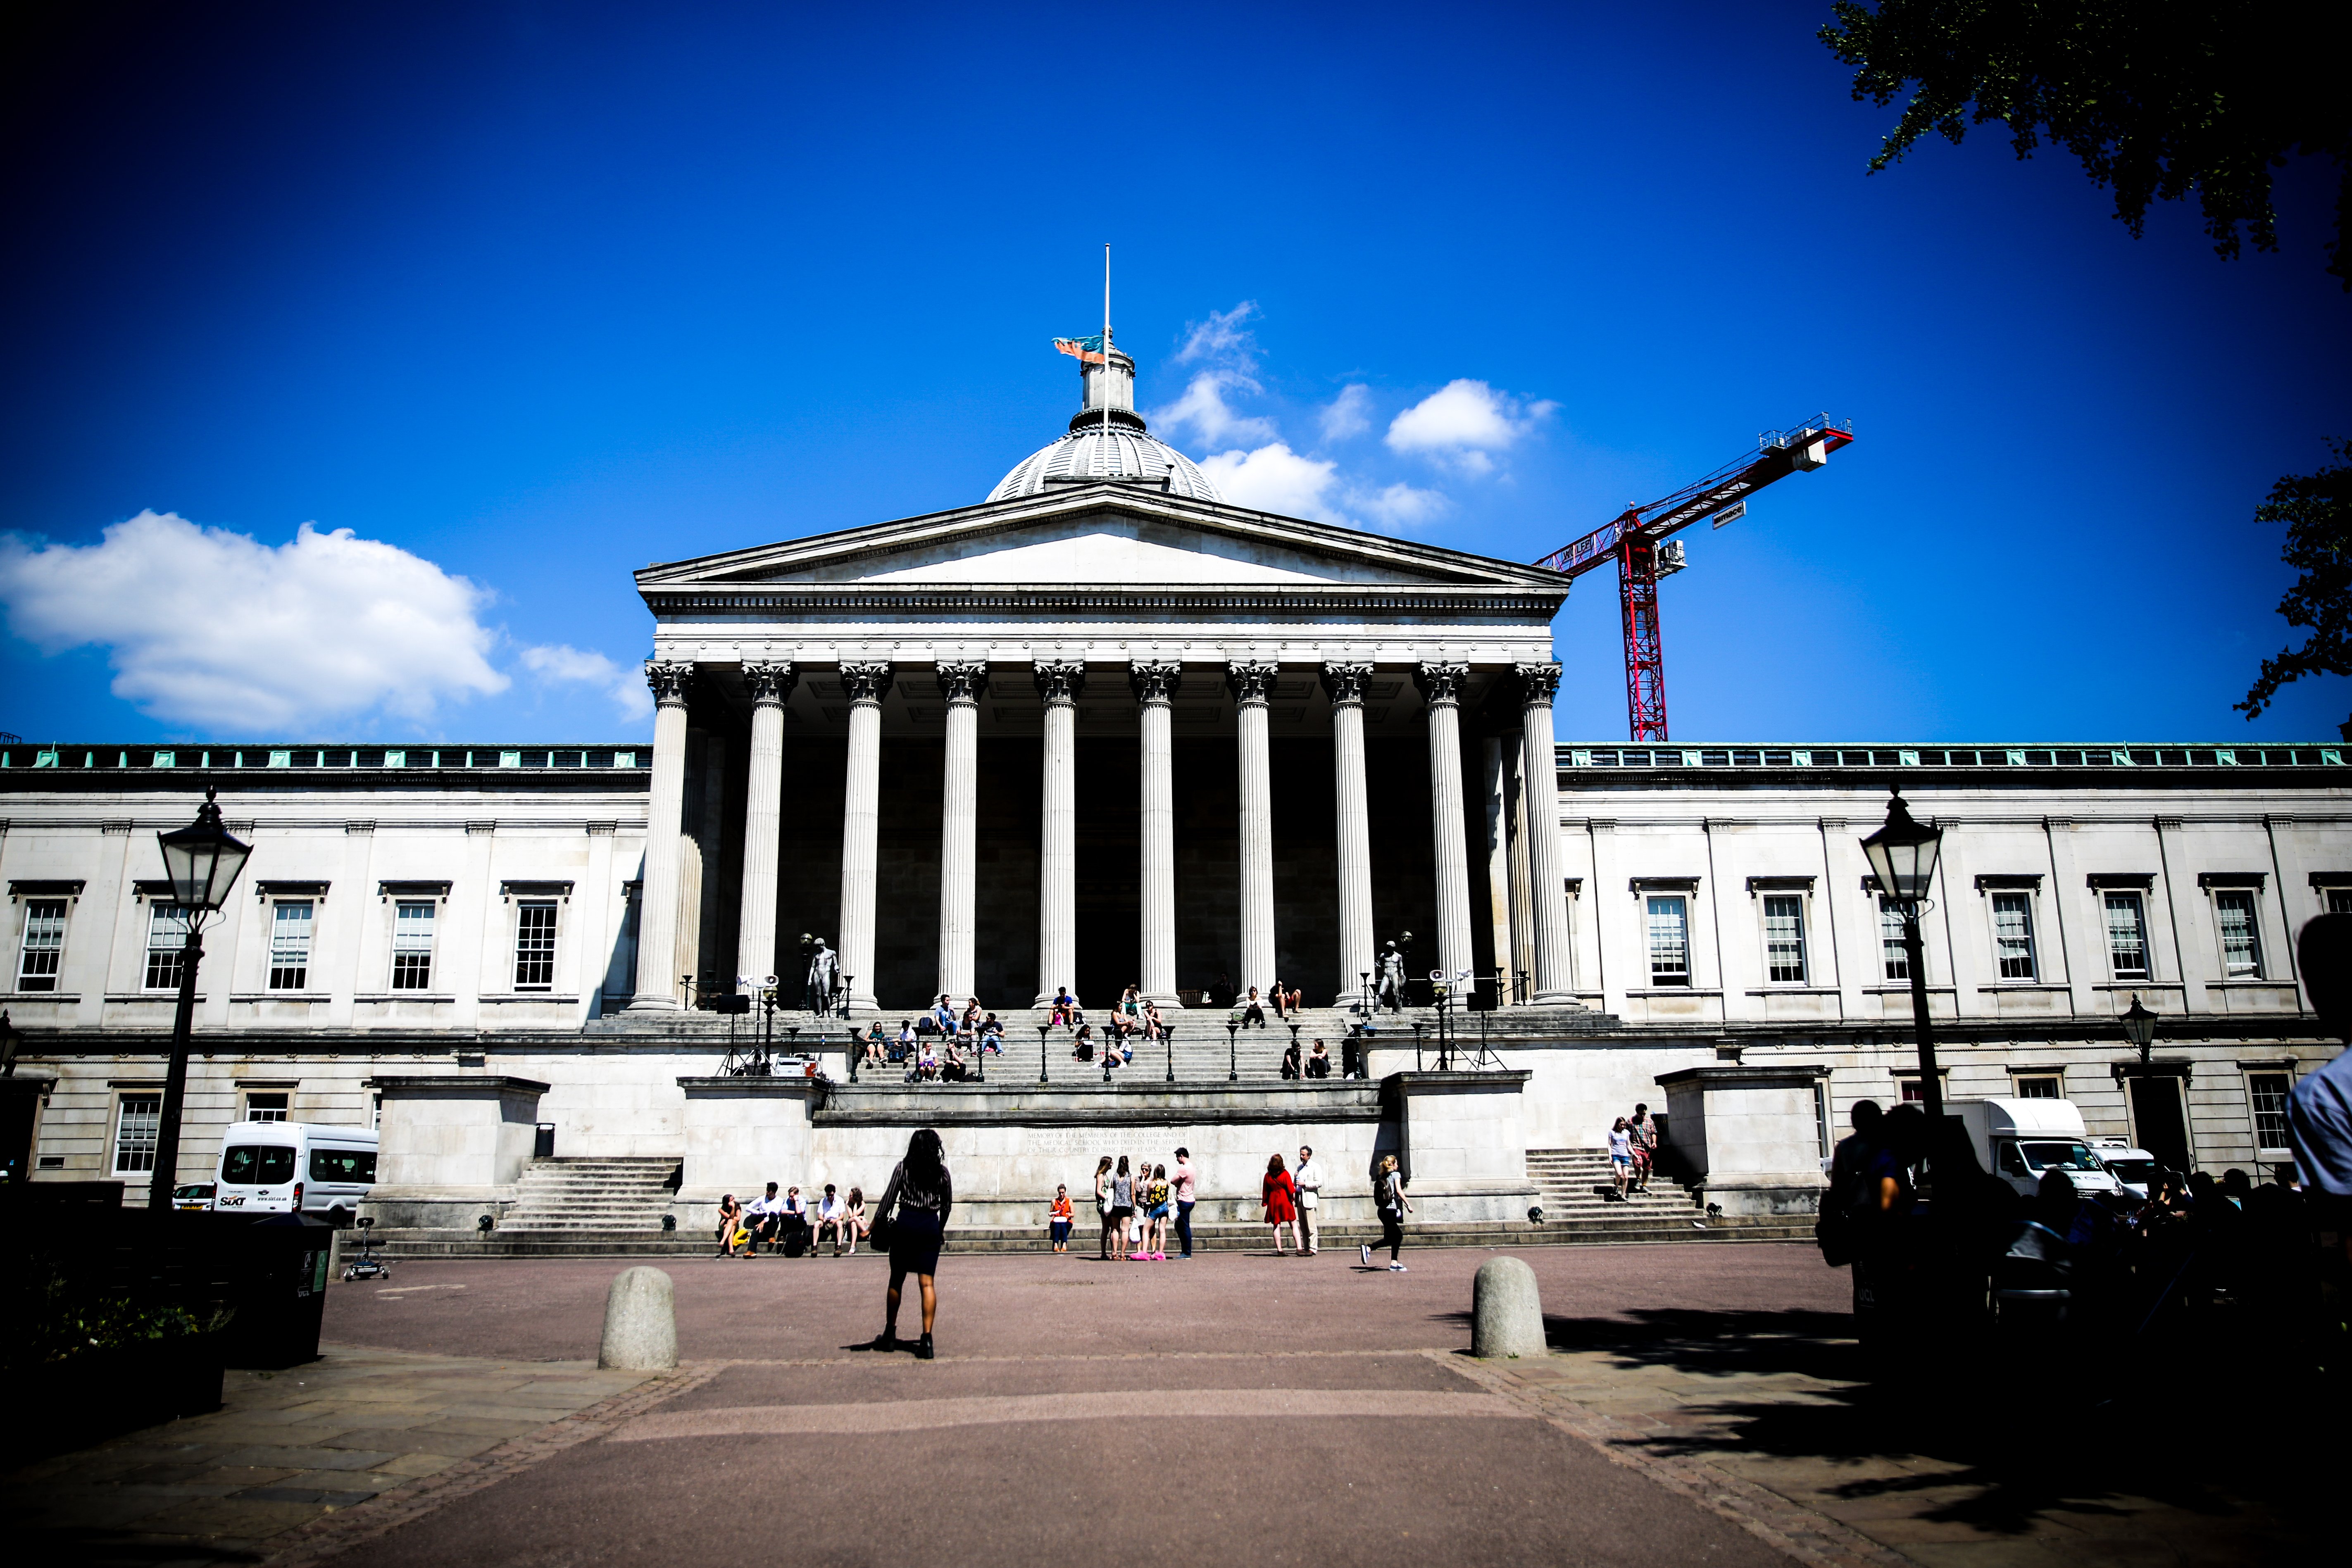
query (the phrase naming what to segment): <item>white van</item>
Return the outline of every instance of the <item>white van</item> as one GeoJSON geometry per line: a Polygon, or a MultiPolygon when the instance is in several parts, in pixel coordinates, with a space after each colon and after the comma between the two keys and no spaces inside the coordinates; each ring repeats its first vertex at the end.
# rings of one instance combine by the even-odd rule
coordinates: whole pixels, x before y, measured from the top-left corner
{"type": "Polygon", "coordinates": [[[2143,1203],[2150,1199],[2163,1171],[2152,1152],[2133,1146],[2127,1137],[2104,1137],[2093,1140],[2093,1150],[2126,1194],[2143,1203]]]}
{"type": "Polygon", "coordinates": [[[212,1205],[215,1212],[257,1214],[305,1213],[347,1226],[375,1180],[379,1137],[373,1129],[276,1121],[232,1122],[224,1136],[212,1205]]]}
{"type": "Polygon", "coordinates": [[[2079,1194],[2118,1192],[2119,1184],[2090,1143],[2079,1110],[2072,1101],[2052,1099],[1990,1099],[1949,1102],[1948,1110],[1963,1121],[1980,1163],[2026,1197],[2034,1196],[2044,1172],[2053,1168],[2064,1169],[2079,1194]]]}

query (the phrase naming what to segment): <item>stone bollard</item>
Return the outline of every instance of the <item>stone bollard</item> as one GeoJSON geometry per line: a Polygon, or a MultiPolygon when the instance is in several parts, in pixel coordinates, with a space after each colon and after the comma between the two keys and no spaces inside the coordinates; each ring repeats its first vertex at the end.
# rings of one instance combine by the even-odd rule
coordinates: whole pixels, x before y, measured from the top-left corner
{"type": "Polygon", "coordinates": [[[623,1271],[614,1279],[609,1292],[597,1365],[604,1369],[651,1371],[676,1368],[677,1356],[673,1280],[665,1271],[641,1265],[623,1271]]]}
{"type": "Polygon", "coordinates": [[[1474,1284],[1472,1354],[1483,1359],[1544,1355],[1547,1351],[1536,1275],[1528,1265],[1516,1257],[1502,1256],[1489,1259],[1478,1268],[1474,1284]]]}

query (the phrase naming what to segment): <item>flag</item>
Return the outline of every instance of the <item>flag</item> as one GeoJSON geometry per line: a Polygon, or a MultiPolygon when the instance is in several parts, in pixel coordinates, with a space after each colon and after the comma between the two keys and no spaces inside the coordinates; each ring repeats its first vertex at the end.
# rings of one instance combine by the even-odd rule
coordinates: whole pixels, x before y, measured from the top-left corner
{"type": "Polygon", "coordinates": [[[1057,338],[1052,341],[1057,351],[1079,359],[1084,363],[1100,364],[1107,363],[1103,350],[1103,338],[1100,333],[1082,338],[1057,338]]]}

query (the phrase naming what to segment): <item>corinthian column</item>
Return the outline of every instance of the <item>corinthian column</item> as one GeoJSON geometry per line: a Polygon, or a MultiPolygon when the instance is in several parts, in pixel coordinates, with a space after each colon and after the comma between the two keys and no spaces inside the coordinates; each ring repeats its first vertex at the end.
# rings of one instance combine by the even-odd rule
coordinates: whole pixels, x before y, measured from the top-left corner
{"type": "Polygon", "coordinates": [[[880,704],[892,681],[892,667],[886,662],[845,662],[840,666],[841,681],[851,704],[845,783],[838,952],[842,971],[848,978],[850,1008],[872,1010],[876,1005],[875,930],[877,872],[880,704]]]}
{"type": "Polygon", "coordinates": [[[1363,722],[1363,695],[1372,667],[1368,663],[1334,661],[1324,664],[1321,677],[1331,701],[1337,837],[1339,974],[1337,996],[1360,996],[1365,976],[1375,969],[1368,804],[1363,722]]]}
{"type": "Polygon", "coordinates": [[[647,661],[645,673],[657,702],[638,923],[636,992],[628,1008],[632,1012],[677,1011],[679,976],[676,969],[678,891],[688,696],[695,667],[689,661],[647,661]]]}
{"type": "Polygon", "coordinates": [[[1057,987],[1076,983],[1075,704],[1085,682],[1082,661],[1039,660],[1034,666],[1034,677],[1044,708],[1038,1005],[1050,1002],[1057,987]]]}
{"type": "Polygon", "coordinates": [[[1130,684],[1140,707],[1140,928],[1139,982],[1143,997],[1169,1007],[1176,1006],[1174,849],[1173,837],[1171,701],[1181,681],[1181,665],[1173,662],[1137,662],[1130,665],[1130,684]]]}
{"type": "Polygon", "coordinates": [[[783,705],[798,677],[790,663],[745,663],[742,672],[752,700],[739,934],[738,976],[745,988],[758,988],[776,968],[775,923],[781,828],[783,705]]]}
{"type": "Polygon", "coordinates": [[[1228,662],[1227,682],[1236,704],[1239,802],[1239,885],[1241,892],[1241,969],[1235,983],[1242,994],[1254,985],[1264,994],[1276,977],[1272,854],[1269,719],[1268,702],[1278,668],[1273,663],[1228,662]]]}
{"type": "Polygon", "coordinates": [[[1467,667],[1459,663],[1434,662],[1419,665],[1414,679],[1425,700],[1433,818],[1433,838],[1438,940],[1438,965],[1451,981],[1471,968],[1474,963],[1468,881],[1464,788],[1461,768],[1458,705],[1467,667]]]}
{"type": "Polygon", "coordinates": [[[1521,783],[1534,946],[1534,1001],[1540,1004],[1573,1002],[1572,954],[1565,897],[1565,879],[1560,840],[1552,701],[1561,675],[1560,664],[1531,661],[1515,667],[1522,689],[1523,719],[1521,783]]]}
{"type": "Polygon", "coordinates": [[[975,975],[977,702],[987,683],[987,666],[982,661],[940,662],[936,679],[947,707],[942,806],[938,990],[961,999],[974,994],[975,975]]]}

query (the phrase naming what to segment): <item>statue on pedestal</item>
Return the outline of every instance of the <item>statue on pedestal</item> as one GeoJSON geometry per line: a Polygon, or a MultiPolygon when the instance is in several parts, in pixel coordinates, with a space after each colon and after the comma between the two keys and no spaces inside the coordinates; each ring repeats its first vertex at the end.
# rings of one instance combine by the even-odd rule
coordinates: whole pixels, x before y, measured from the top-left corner
{"type": "Polygon", "coordinates": [[[1396,942],[1389,942],[1380,959],[1375,1006],[1384,1005],[1392,1012],[1402,1012],[1405,981],[1404,961],[1396,942]]]}
{"type": "Polygon", "coordinates": [[[816,938],[811,952],[805,980],[804,1005],[812,1015],[823,1016],[831,1011],[839,974],[838,955],[829,949],[822,938],[816,938]]]}

